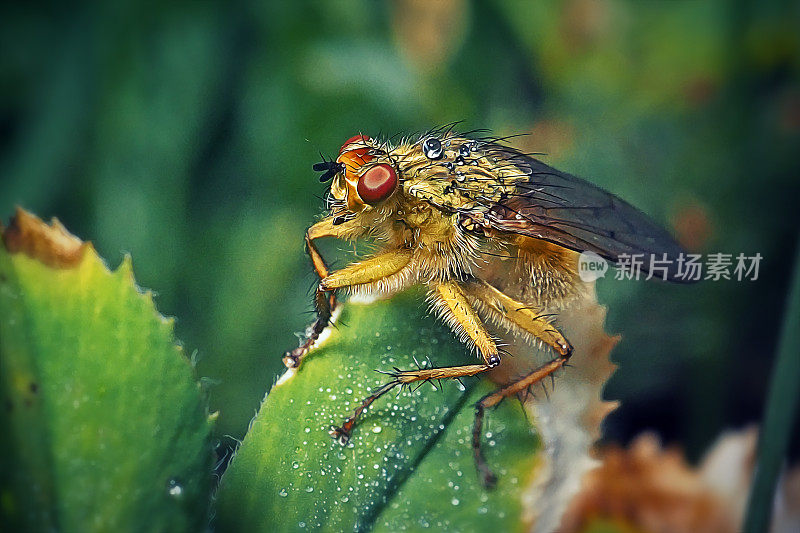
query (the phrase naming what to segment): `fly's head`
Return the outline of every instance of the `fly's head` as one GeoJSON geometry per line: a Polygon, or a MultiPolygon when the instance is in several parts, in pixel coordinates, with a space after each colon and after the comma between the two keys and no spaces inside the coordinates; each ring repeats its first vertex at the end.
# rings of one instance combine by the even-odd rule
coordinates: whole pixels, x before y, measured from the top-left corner
{"type": "Polygon", "coordinates": [[[315,171],[325,171],[321,178],[322,182],[332,180],[328,198],[328,208],[333,225],[340,226],[339,233],[347,238],[369,235],[388,237],[388,233],[397,233],[396,228],[419,211],[420,201],[407,194],[405,187],[407,145],[403,144],[397,147],[373,139],[365,135],[357,135],[344,142],[335,161],[325,161],[314,166],[315,171]]]}
{"type": "Polygon", "coordinates": [[[507,165],[498,165],[490,144],[444,132],[433,132],[412,140],[403,141],[395,146],[363,135],[355,135],[344,143],[335,161],[325,161],[314,166],[316,171],[324,171],[321,181],[332,181],[327,205],[336,225],[346,223],[354,228],[363,228],[365,232],[383,232],[393,223],[402,223],[404,227],[417,228],[434,222],[449,223],[454,216],[477,210],[488,201],[492,201],[513,188],[512,180],[507,178],[516,172],[507,165]]]}
{"type": "Polygon", "coordinates": [[[315,171],[325,171],[319,180],[324,181],[332,180],[328,201],[328,207],[332,215],[343,220],[351,220],[361,215],[375,216],[380,213],[386,214],[400,199],[397,194],[400,187],[400,169],[387,147],[364,135],[355,135],[343,144],[335,161],[324,161],[313,166],[315,171]]]}

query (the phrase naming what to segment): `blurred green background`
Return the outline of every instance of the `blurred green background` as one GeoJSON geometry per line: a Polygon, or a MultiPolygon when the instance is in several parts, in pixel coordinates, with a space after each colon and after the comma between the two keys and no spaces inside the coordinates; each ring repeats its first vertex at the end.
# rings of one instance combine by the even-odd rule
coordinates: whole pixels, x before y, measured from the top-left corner
{"type": "Polygon", "coordinates": [[[343,140],[361,131],[370,135],[414,132],[459,119],[465,129],[490,128],[496,135],[531,133],[513,142],[522,149],[547,153],[546,161],[616,192],[671,228],[690,250],[764,256],[757,282],[717,281],[688,286],[606,280],[599,282],[600,300],[609,306],[608,331],[624,335],[612,358],[621,365],[605,394],[624,403],[606,422],[607,440],[625,442],[647,428],[698,457],[722,429],[759,420],[798,230],[800,118],[800,14],[795,2],[569,0],[565,2],[444,1],[405,0],[385,3],[353,0],[331,2],[206,2],[4,3],[0,10],[0,214],[5,221],[17,203],[45,217],[57,216],[76,234],[91,241],[114,267],[130,252],[139,284],[157,291],[160,311],[178,317],[178,334],[207,380],[212,409],[219,409],[220,455],[240,438],[260,401],[282,368],[280,357],[310,320],[312,276],[303,253],[302,233],[322,209],[325,189],[310,168],[320,154],[335,155],[343,140]]]}

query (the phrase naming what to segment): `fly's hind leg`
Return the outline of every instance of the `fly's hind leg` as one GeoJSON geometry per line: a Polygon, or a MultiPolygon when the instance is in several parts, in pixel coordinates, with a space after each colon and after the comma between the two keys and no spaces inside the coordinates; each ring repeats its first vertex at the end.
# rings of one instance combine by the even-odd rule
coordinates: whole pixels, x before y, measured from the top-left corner
{"type": "Polygon", "coordinates": [[[494,486],[496,478],[489,467],[482,452],[481,441],[483,421],[485,410],[499,404],[505,397],[521,394],[566,364],[573,351],[572,346],[556,327],[551,324],[547,318],[524,304],[510,297],[484,281],[478,280],[470,283],[466,288],[467,294],[484,304],[484,309],[500,324],[508,325],[542,341],[555,351],[556,357],[518,380],[496,390],[480,399],[475,406],[475,419],[472,443],[476,466],[486,487],[494,486]]]}
{"type": "Polygon", "coordinates": [[[556,357],[520,379],[504,387],[498,389],[482,397],[475,405],[475,417],[472,440],[474,459],[484,485],[490,489],[497,481],[496,475],[490,469],[482,451],[481,442],[483,421],[485,410],[497,405],[507,397],[520,394],[539,382],[566,364],[570,354],[556,357]]]}
{"type": "Polygon", "coordinates": [[[435,368],[424,368],[413,370],[399,370],[389,373],[392,380],[377,389],[363,401],[350,417],[339,427],[334,427],[330,434],[342,444],[347,443],[357,419],[377,399],[398,386],[406,386],[412,383],[451,378],[455,379],[479,374],[495,367],[501,362],[496,344],[486,330],[476,312],[472,307],[458,282],[450,281],[435,285],[430,294],[435,309],[457,334],[475,345],[484,360],[483,364],[477,364],[435,368]]]}
{"type": "Polygon", "coordinates": [[[481,303],[483,310],[493,318],[495,322],[521,332],[528,336],[542,341],[559,355],[568,357],[572,350],[572,346],[558,329],[552,325],[546,316],[537,312],[525,304],[514,299],[482,280],[475,280],[465,285],[465,293],[481,303]]]}

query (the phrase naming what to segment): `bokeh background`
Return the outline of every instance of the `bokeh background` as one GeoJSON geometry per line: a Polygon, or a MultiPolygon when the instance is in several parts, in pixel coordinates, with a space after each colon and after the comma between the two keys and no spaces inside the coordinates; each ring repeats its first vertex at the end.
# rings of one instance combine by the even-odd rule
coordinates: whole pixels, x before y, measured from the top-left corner
{"type": "Polygon", "coordinates": [[[760,420],[800,221],[800,80],[800,13],[795,2],[570,0],[563,2],[350,0],[330,2],[200,2],[4,3],[0,10],[0,214],[5,221],[17,203],[45,217],[58,216],[76,235],[92,241],[113,267],[130,252],[139,284],[157,291],[160,311],[178,317],[177,333],[205,379],[212,408],[219,410],[220,455],[243,435],[260,401],[282,368],[280,357],[310,319],[312,276],[303,253],[302,234],[321,210],[325,188],[310,169],[321,153],[331,156],[350,135],[421,131],[459,119],[465,129],[488,128],[498,135],[530,133],[512,143],[524,150],[546,152],[546,162],[591,180],[632,202],[670,228],[690,250],[764,256],[757,282],[718,281],[689,286],[602,280],[597,289],[608,310],[608,331],[624,335],[612,358],[620,365],[605,394],[624,403],[606,422],[606,440],[624,443],[649,428],[697,459],[722,430],[760,420]]]}

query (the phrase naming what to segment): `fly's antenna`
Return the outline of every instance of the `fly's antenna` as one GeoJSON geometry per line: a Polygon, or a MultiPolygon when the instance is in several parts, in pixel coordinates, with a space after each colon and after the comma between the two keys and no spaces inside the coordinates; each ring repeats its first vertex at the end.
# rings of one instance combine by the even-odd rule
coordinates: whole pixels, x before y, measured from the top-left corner
{"type": "Polygon", "coordinates": [[[320,157],[322,158],[322,162],[314,164],[312,167],[315,172],[325,172],[319,177],[320,182],[326,182],[330,180],[339,172],[344,171],[344,165],[331,159],[331,160],[326,159],[324,155],[320,152],[320,157]]]}

